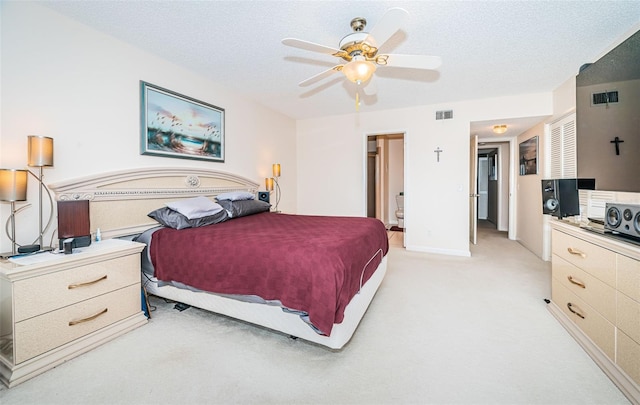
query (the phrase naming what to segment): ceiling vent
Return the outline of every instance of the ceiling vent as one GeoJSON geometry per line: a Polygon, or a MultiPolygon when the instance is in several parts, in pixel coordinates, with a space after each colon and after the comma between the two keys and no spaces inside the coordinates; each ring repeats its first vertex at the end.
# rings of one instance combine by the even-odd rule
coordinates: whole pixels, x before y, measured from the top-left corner
{"type": "Polygon", "coordinates": [[[443,110],[441,111],[436,111],[436,120],[451,119],[453,118],[453,111],[451,110],[443,110]]]}
{"type": "Polygon", "coordinates": [[[618,103],[618,91],[608,91],[597,93],[592,93],[592,99],[591,97],[592,106],[607,105],[613,103],[618,103]]]}

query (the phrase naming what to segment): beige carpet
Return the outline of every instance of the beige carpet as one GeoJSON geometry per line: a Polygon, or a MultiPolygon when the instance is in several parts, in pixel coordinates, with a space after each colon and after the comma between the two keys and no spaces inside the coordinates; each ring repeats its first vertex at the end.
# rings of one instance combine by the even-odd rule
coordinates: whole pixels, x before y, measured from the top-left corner
{"type": "Polygon", "coordinates": [[[407,252],[401,248],[401,234],[392,234],[388,274],[351,342],[342,351],[336,352],[259,328],[192,308],[180,313],[158,298],[151,302],[158,307],[149,324],[10,390],[0,388],[0,403],[7,404],[423,404],[627,404],[627,400],[549,313],[543,300],[550,295],[550,267],[516,242],[507,240],[504,233],[484,229],[477,245],[472,247],[473,258],[465,258],[407,252]]]}

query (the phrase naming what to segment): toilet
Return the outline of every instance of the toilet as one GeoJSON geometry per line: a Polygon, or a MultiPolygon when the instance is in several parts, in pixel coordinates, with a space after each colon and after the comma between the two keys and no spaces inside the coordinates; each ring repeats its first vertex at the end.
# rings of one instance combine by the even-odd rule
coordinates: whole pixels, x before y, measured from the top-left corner
{"type": "Polygon", "coordinates": [[[404,196],[405,195],[401,194],[396,196],[397,208],[396,212],[395,210],[395,215],[398,221],[398,227],[400,228],[404,228],[404,196]]]}

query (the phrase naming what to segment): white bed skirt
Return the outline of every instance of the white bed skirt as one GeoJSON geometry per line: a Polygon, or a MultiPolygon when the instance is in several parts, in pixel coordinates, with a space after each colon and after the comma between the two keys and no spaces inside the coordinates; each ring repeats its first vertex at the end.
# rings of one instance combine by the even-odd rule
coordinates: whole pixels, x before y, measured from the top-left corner
{"type": "Polygon", "coordinates": [[[376,270],[371,277],[354,297],[345,309],[343,322],[334,325],[330,336],[321,335],[316,332],[296,314],[284,312],[280,307],[263,304],[245,302],[203,292],[196,292],[167,285],[163,286],[158,286],[154,279],[143,281],[147,293],[179,302],[261,326],[334,349],[340,349],[350,340],[384,278],[387,268],[387,256],[385,256],[376,270]]]}

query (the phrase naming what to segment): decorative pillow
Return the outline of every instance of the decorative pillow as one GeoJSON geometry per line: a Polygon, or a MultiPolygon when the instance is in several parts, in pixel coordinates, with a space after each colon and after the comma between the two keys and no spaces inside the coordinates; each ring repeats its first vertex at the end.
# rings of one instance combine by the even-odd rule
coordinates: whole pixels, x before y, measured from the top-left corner
{"type": "Polygon", "coordinates": [[[255,199],[255,195],[252,193],[244,191],[237,191],[233,192],[229,192],[220,194],[215,197],[219,201],[225,200],[234,201],[247,200],[251,200],[255,199]]]}
{"type": "Polygon", "coordinates": [[[226,221],[229,217],[227,211],[221,207],[219,212],[212,215],[198,218],[190,219],[178,212],[167,207],[163,207],[149,213],[148,216],[154,219],[162,225],[166,227],[177,229],[194,228],[218,223],[226,221]]]}
{"type": "Polygon", "coordinates": [[[223,209],[220,205],[203,196],[196,197],[167,203],[166,206],[180,213],[189,219],[195,219],[213,215],[219,212],[223,209]]]}
{"type": "Polygon", "coordinates": [[[219,202],[229,214],[229,217],[234,218],[250,215],[262,212],[270,211],[271,204],[263,201],[257,200],[240,200],[236,201],[222,200],[219,202]]]}

